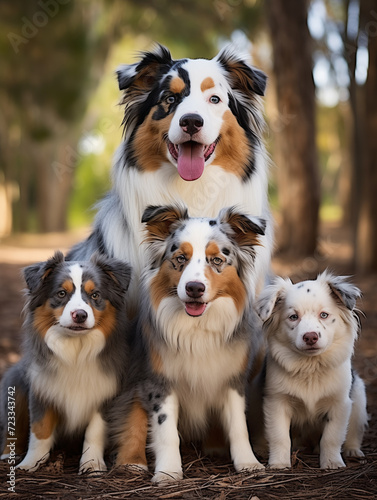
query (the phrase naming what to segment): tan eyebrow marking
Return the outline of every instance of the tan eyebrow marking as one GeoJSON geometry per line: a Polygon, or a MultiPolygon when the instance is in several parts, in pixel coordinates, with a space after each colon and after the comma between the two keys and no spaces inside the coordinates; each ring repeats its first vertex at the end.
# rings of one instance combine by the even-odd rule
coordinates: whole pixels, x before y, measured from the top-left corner
{"type": "Polygon", "coordinates": [[[183,91],[185,87],[186,86],[184,81],[179,77],[176,77],[172,79],[170,83],[170,90],[174,93],[179,93],[183,91]]]}
{"type": "Polygon", "coordinates": [[[208,77],[204,79],[201,84],[201,91],[203,92],[211,88],[215,87],[215,84],[212,78],[210,77],[208,77]]]}

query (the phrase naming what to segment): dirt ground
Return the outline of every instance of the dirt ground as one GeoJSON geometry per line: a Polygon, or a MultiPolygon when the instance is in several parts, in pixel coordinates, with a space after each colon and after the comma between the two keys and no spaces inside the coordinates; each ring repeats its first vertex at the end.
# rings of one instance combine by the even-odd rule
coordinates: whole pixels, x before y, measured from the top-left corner
{"type": "MultiPolygon", "coordinates": [[[[186,446],[182,449],[184,473],[184,480],[164,488],[150,484],[151,474],[124,468],[112,469],[96,478],[77,475],[79,456],[78,452],[59,449],[55,450],[47,464],[37,472],[32,474],[16,471],[15,494],[8,491],[9,465],[5,462],[0,462],[0,498],[55,499],[156,499],[235,499],[239,500],[306,499],[377,499],[377,493],[377,276],[356,276],[352,280],[362,289],[363,297],[358,305],[365,315],[362,319],[362,332],[356,348],[354,364],[367,385],[370,425],[365,437],[363,448],[365,459],[362,463],[358,460],[348,460],[346,469],[331,471],[318,470],[318,456],[294,453],[292,469],[279,472],[266,471],[255,474],[236,474],[229,459],[204,457],[194,446],[186,446]]],[[[58,248],[66,249],[83,237],[83,233],[58,235],[13,237],[1,243],[0,252],[0,377],[6,368],[19,359],[22,321],[21,312],[23,306],[21,268],[30,263],[46,259],[58,248]]],[[[327,225],[322,231],[318,253],[312,258],[297,263],[276,257],[272,265],[277,274],[290,277],[295,281],[314,277],[320,271],[327,267],[340,274],[349,274],[351,250],[347,233],[335,225],[327,225]]]]}

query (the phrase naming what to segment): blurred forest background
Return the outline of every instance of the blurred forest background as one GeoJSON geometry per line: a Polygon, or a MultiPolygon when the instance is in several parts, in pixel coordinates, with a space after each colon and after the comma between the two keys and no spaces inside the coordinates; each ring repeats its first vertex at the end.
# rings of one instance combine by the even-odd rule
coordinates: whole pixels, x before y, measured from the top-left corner
{"type": "Polygon", "coordinates": [[[0,0],[0,239],[19,232],[55,232],[90,225],[94,212],[90,209],[109,188],[112,156],[121,139],[122,109],[117,105],[121,98],[113,71],[119,64],[134,62],[138,51],[150,49],[155,41],[168,45],[174,57],[213,57],[224,44],[231,41],[243,51],[249,50],[254,64],[270,76],[265,102],[268,127],[266,141],[272,159],[270,197],[277,223],[277,250],[296,258],[312,255],[316,251],[320,222],[334,221],[346,228],[352,243],[354,268],[359,272],[377,272],[377,58],[377,2],[371,0],[160,0],[0,0]]]}

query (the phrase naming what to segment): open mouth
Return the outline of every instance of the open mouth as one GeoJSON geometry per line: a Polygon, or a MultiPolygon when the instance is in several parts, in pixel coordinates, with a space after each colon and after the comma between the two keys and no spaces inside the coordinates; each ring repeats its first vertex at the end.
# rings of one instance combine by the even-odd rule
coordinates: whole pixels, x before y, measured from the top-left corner
{"type": "Polygon", "coordinates": [[[185,305],[185,310],[188,315],[195,317],[201,316],[205,311],[207,306],[207,303],[201,302],[186,302],[185,305]]]}
{"type": "Polygon", "coordinates": [[[178,172],[182,179],[189,181],[197,180],[203,173],[205,164],[214,152],[218,141],[218,139],[213,143],[209,145],[205,145],[194,141],[189,141],[179,144],[174,144],[167,139],[167,143],[170,154],[177,162],[178,172]]]}

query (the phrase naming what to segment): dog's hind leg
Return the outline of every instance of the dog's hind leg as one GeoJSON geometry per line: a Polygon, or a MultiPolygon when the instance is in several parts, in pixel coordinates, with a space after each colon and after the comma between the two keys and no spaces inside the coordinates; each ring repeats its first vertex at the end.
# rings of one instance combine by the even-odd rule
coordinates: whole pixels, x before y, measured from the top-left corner
{"type": "Polygon", "coordinates": [[[347,457],[363,457],[364,455],[361,450],[361,446],[365,430],[368,424],[367,404],[365,386],[361,378],[357,375],[355,375],[350,395],[352,402],[352,407],[346,439],[343,448],[344,455],[347,457]]]}
{"type": "Polygon", "coordinates": [[[119,434],[119,438],[118,453],[116,461],[116,465],[133,465],[148,471],[146,455],[146,445],[148,430],[148,417],[147,413],[136,398],[128,412],[122,431],[119,434]]]}

